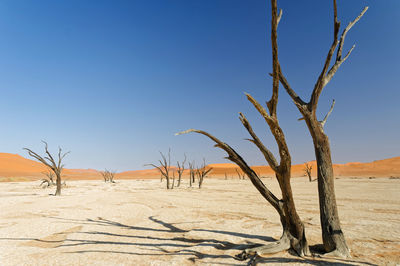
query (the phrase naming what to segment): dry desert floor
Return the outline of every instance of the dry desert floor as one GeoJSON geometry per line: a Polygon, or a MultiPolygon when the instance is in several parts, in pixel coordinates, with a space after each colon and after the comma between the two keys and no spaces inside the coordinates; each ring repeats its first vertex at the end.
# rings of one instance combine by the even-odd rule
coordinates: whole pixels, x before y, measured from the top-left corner
{"type": "MultiPolygon", "coordinates": [[[[186,181],[178,188],[168,191],[160,180],[117,180],[114,185],[100,181],[68,181],[60,197],[50,196],[56,188],[39,189],[38,182],[14,182],[0,183],[0,265],[246,265],[247,261],[236,261],[233,257],[243,249],[279,238],[281,229],[278,217],[274,210],[260,195],[248,180],[228,180],[206,179],[202,189],[188,187],[186,181]]],[[[352,259],[330,259],[314,257],[300,258],[287,252],[283,252],[258,259],[258,265],[268,264],[341,265],[395,265],[400,263],[400,179],[379,178],[373,179],[362,179],[343,178],[335,180],[338,205],[343,230],[352,253],[352,259]]],[[[317,182],[308,182],[306,178],[293,178],[292,183],[298,211],[305,224],[308,242],[317,251],[321,242],[317,190],[317,182]]],[[[275,192],[279,191],[275,180],[266,178],[264,182],[275,192]]]]}

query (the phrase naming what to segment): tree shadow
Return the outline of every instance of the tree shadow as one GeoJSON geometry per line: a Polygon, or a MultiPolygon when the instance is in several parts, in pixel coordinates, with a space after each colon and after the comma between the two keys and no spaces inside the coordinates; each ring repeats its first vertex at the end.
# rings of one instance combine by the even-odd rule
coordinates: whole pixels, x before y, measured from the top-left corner
{"type": "MultiPolygon", "coordinates": [[[[206,229],[198,229],[185,230],[175,226],[179,223],[169,223],[149,215],[148,219],[155,224],[163,226],[160,228],[136,226],[124,224],[114,221],[101,218],[95,219],[87,219],[83,220],[46,216],[46,217],[59,220],[68,223],[94,225],[108,227],[116,227],[129,230],[143,231],[146,235],[127,234],[115,233],[108,231],[92,231],[76,232],[76,234],[108,237],[122,239],[126,237],[127,241],[119,241],[91,239],[68,238],[63,241],[55,241],[60,244],[56,247],[84,247],[91,246],[100,247],[106,245],[131,246],[139,248],[142,252],[117,251],[105,248],[97,249],[87,249],[64,252],[73,254],[100,253],[120,254],[144,256],[190,256],[188,259],[193,262],[205,259],[226,259],[230,262],[212,262],[212,264],[235,265],[239,263],[230,263],[236,260],[235,256],[227,254],[216,254],[211,251],[207,253],[196,250],[197,248],[208,247],[217,250],[235,250],[240,251],[249,248],[253,248],[272,241],[277,241],[270,237],[235,232],[222,230],[206,229]],[[225,235],[237,237],[245,239],[245,243],[236,243],[225,240],[218,239],[221,235],[225,235]],[[214,237],[203,237],[198,235],[194,237],[188,235],[189,232],[205,232],[212,233],[214,237]],[[150,232],[162,233],[162,236],[153,236],[150,232]],[[249,241],[249,239],[263,241],[260,243],[249,241]],[[173,251],[167,249],[169,248],[178,249],[173,251]],[[151,240],[147,244],[146,240],[151,240]],[[145,250],[151,250],[147,253],[145,250]]],[[[293,257],[257,257],[251,262],[253,266],[259,263],[306,263],[312,265],[334,265],[345,266],[364,262],[345,260],[341,261],[336,259],[327,261],[323,258],[315,258],[311,257],[303,258],[297,257],[294,254],[293,257]]],[[[0,240],[10,240],[48,242],[55,242],[47,240],[31,238],[0,238],[0,240]]],[[[320,251],[320,246],[314,246],[310,248],[314,252],[320,251]]],[[[375,264],[365,263],[367,265],[373,265],[375,264]]]]}
{"type": "Polygon", "coordinates": [[[292,257],[288,258],[280,257],[258,257],[254,262],[252,265],[257,265],[258,263],[269,264],[306,264],[320,266],[328,265],[335,266],[339,266],[362,265],[373,265],[375,266],[377,264],[373,264],[366,262],[357,261],[349,260],[343,260],[335,258],[333,258],[329,261],[325,259],[311,258],[292,257]]]}

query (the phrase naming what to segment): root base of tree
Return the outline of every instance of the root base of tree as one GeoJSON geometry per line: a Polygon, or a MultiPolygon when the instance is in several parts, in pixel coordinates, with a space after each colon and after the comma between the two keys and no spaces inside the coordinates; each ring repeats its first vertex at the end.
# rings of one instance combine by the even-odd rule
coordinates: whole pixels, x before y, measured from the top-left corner
{"type": "Polygon", "coordinates": [[[351,256],[348,250],[344,251],[341,251],[337,249],[330,252],[323,254],[318,255],[317,257],[324,258],[342,258],[346,259],[347,258],[351,258],[351,256]]]}

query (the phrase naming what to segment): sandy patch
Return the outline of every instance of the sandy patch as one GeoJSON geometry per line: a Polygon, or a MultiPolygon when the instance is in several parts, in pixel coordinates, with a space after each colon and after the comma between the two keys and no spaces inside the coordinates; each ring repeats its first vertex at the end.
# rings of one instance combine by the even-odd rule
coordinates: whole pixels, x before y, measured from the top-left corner
{"type": "MultiPolygon", "coordinates": [[[[265,201],[248,180],[220,180],[206,179],[203,189],[189,188],[185,179],[180,188],[168,191],[160,180],[117,180],[117,184],[106,184],[101,181],[70,181],[60,197],[49,196],[55,188],[40,189],[37,182],[0,183],[0,265],[7,265],[246,265],[246,262],[237,261],[233,257],[244,248],[268,242],[280,237],[281,231],[279,218],[272,207],[265,201]]],[[[284,252],[260,259],[259,265],[273,264],[326,265],[395,265],[400,263],[400,184],[400,180],[387,178],[373,179],[343,179],[336,180],[337,199],[341,221],[353,258],[346,260],[329,260],[310,257],[302,258],[284,252]]],[[[321,243],[316,182],[309,183],[306,178],[297,178],[292,181],[298,211],[305,224],[309,243],[313,246],[321,243]]],[[[274,192],[279,190],[276,181],[265,178],[265,182],[274,192]]]]}

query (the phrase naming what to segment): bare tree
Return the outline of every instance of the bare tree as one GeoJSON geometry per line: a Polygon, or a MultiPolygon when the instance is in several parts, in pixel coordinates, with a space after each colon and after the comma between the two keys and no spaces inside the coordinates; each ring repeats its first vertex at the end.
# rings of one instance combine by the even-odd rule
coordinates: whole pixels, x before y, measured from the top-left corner
{"type": "Polygon", "coordinates": [[[195,181],[196,171],[195,167],[195,163],[194,161],[191,163],[189,163],[189,184],[191,188],[192,186],[192,185],[195,181]]]}
{"type": "Polygon", "coordinates": [[[246,175],[261,194],[275,209],[279,215],[283,229],[283,233],[281,237],[277,242],[255,248],[244,250],[238,257],[244,260],[253,254],[255,258],[257,255],[274,253],[292,248],[301,256],[309,254],[309,250],[305,235],[305,228],[296,210],[290,182],[291,174],[291,158],[284,134],[279,124],[276,111],[278,102],[279,80],[279,67],[277,37],[277,27],[282,14],[277,12],[277,0],[271,0],[272,8],[271,32],[273,67],[273,82],[271,99],[267,103],[269,114],[264,107],[259,104],[251,95],[247,94],[248,99],[262,116],[268,125],[273,136],[278,146],[280,158],[279,164],[270,150],[266,148],[254,132],[246,117],[241,112],[239,118],[251,137],[250,141],[256,145],[272,169],[274,171],[282,193],[282,199],[278,199],[264,184],[253,169],[249,166],[241,156],[227,144],[207,132],[200,130],[190,129],[176,134],[181,134],[193,132],[201,134],[206,136],[216,143],[216,147],[223,149],[229,155],[226,158],[237,164],[246,175]]]}
{"type": "Polygon", "coordinates": [[[321,228],[322,226],[322,235],[325,251],[331,253],[326,255],[346,257],[350,256],[349,250],[346,243],[344,235],[341,229],[337,207],[334,188],[334,177],[329,139],[324,131],[324,127],[329,116],[332,112],[335,103],[334,99],[329,111],[322,121],[317,120],[317,113],[318,101],[323,89],[331,80],[344,61],[349,57],[355,46],[353,46],[343,58],[342,55],[345,38],[349,30],[358,22],[368,9],[368,7],[364,8],[358,17],[351,21],[343,31],[339,39],[340,22],[338,21],[336,0],[333,0],[334,19],[333,24],[334,31],[333,42],[330,47],[321,72],[312,91],[309,102],[303,101],[296,93],[289,84],[282,71],[278,62],[279,72],[279,80],[295,104],[302,115],[301,120],[305,120],[306,123],[313,140],[317,164],[318,187],[319,197],[321,228]],[[337,48],[336,58],[332,66],[330,67],[333,56],[337,48]]]}
{"type": "Polygon", "coordinates": [[[50,170],[46,171],[48,172],[43,172],[43,173],[47,178],[40,180],[42,181],[40,185],[41,187],[43,184],[47,184],[46,187],[54,186],[55,185],[54,180],[54,173],[50,170]]]}
{"type": "MultiPolygon", "coordinates": [[[[245,178],[245,176],[246,174],[238,169],[235,169],[236,172],[239,178],[239,180],[244,180],[245,178]]],[[[256,174],[259,176],[257,173],[256,174]]]]}
{"type": "Polygon", "coordinates": [[[154,164],[145,164],[151,166],[152,166],[158,169],[159,170],[161,175],[166,178],[167,184],[166,183],[167,189],[171,189],[170,184],[170,162],[170,148],[168,152],[168,157],[166,157],[161,151],[160,154],[162,158],[159,162],[160,165],[158,166],[154,164]]]}
{"type": "Polygon", "coordinates": [[[109,170],[105,169],[105,170],[100,172],[100,173],[102,176],[105,182],[115,183],[114,179],[116,172],[117,171],[109,170]]]}
{"type": "Polygon", "coordinates": [[[104,171],[100,171],[100,173],[104,180],[104,182],[108,182],[108,171],[106,170],[104,171]]]}
{"type": "Polygon", "coordinates": [[[186,156],[185,154],[184,156],[184,160],[181,162],[177,161],[177,168],[178,180],[177,187],[179,187],[181,183],[181,179],[184,171],[185,170],[186,156]]]}
{"type": "Polygon", "coordinates": [[[308,175],[309,181],[310,182],[314,181],[312,179],[311,172],[312,174],[312,165],[310,165],[307,163],[305,163],[304,173],[307,177],[308,175]]]}
{"type": "Polygon", "coordinates": [[[62,153],[62,150],[59,146],[58,155],[58,160],[56,161],[48,150],[48,145],[45,141],[41,141],[45,144],[45,151],[46,155],[43,157],[39,155],[31,150],[27,148],[22,148],[27,151],[29,155],[37,160],[43,164],[47,167],[55,174],[56,178],[56,190],[55,194],[56,196],[61,195],[61,185],[62,187],[61,178],[61,173],[63,169],[64,165],[62,163],[63,158],[70,152],[62,153]]]}
{"type": "Polygon", "coordinates": [[[201,189],[204,179],[207,175],[209,173],[212,171],[212,167],[208,167],[210,168],[206,169],[205,159],[203,159],[203,163],[201,167],[197,169],[196,168],[196,172],[198,179],[198,184],[200,189],[201,189]]]}

